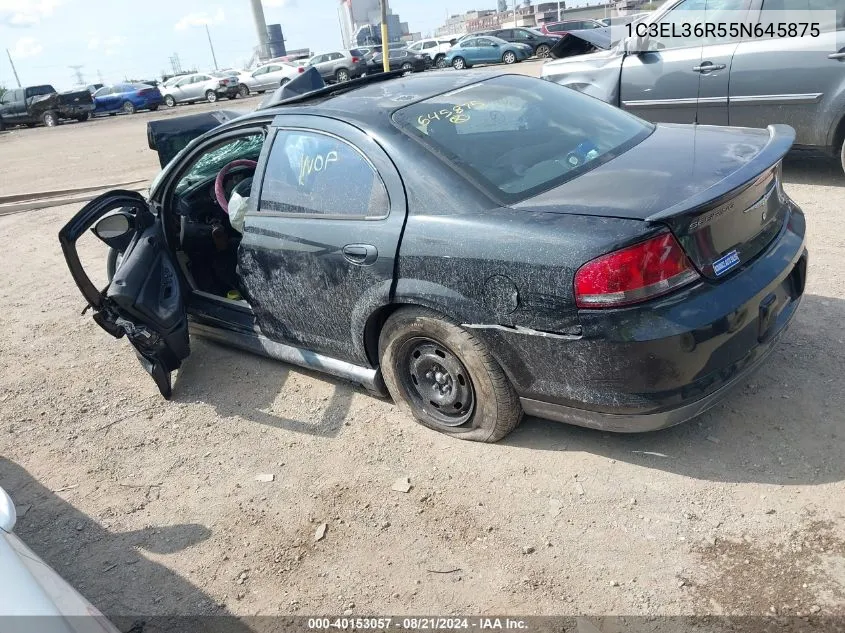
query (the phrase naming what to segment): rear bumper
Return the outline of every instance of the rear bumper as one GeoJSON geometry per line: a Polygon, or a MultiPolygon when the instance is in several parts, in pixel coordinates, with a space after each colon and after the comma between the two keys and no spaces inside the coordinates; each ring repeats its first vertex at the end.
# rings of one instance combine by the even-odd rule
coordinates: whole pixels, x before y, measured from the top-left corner
{"type": "Polygon", "coordinates": [[[732,387],[747,377],[769,355],[794,316],[803,296],[807,258],[804,215],[792,202],[788,220],[777,237],[762,254],[719,282],[706,280],[668,296],[637,307],[613,310],[583,310],[578,314],[583,328],[580,335],[529,334],[498,329],[477,330],[510,378],[527,414],[610,431],[633,432],[654,430],[682,422],[700,414],[726,396],[732,387]]]}

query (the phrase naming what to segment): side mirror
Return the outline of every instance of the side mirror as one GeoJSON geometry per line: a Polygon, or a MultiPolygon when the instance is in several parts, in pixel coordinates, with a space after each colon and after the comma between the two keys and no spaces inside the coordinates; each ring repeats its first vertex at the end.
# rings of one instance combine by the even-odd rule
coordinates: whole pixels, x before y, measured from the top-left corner
{"type": "Polygon", "coordinates": [[[100,219],[92,228],[92,232],[101,240],[109,246],[118,250],[125,250],[134,232],[135,226],[135,217],[131,214],[125,211],[118,211],[109,214],[100,219]]]}

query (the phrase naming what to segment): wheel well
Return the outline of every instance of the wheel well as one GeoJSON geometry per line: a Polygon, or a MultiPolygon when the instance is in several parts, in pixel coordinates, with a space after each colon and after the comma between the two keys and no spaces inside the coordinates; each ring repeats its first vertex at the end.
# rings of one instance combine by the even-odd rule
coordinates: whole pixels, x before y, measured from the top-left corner
{"type": "Polygon", "coordinates": [[[845,114],[840,119],[835,132],[833,149],[838,152],[841,148],[845,140],[845,114]]]}
{"type": "Polygon", "coordinates": [[[399,309],[410,308],[421,308],[432,309],[424,305],[412,303],[395,303],[383,306],[379,308],[370,315],[365,325],[364,332],[364,347],[367,358],[373,367],[377,367],[380,363],[379,352],[379,341],[381,332],[385,323],[389,317],[399,309]]]}

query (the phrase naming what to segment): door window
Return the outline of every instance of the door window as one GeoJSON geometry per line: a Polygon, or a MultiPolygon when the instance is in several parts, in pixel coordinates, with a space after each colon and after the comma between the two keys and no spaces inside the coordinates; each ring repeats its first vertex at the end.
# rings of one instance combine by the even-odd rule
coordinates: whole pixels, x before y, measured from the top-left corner
{"type": "Polygon", "coordinates": [[[209,148],[195,159],[187,171],[183,173],[175,188],[175,194],[179,196],[193,190],[199,183],[206,182],[210,185],[223,167],[235,160],[242,159],[257,160],[264,142],[264,134],[257,133],[250,135],[228,140],[209,148]]]}
{"type": "Polygon", "coordinates": [[[436,42],[431,41],[429,42],[425,42],[423,45],[423,49],[430,49],[436,47],[436,42]]]}
{"type": "Polygon", "coordinates": [[[262,184],[260,207],[262,211],[339,217],[362,218],[387,217],[389,209],[389,201],[384,184],[372,165],[358,150],[340,139],[320,133],[288,130],[281,130],[275,137],[262,184]]]}
{"type": "Polygon", "coordinates": [[[762,10],[792,11],[820,11],[825,10],[832,11],[836,11],[836,25],[837,29],[845,28],[845,8],[841,0],[764,0],[762,10]]]}
{"type": "Polygon", "coordinates": [[[496,33],[496,36],[500,38],[505,40],[509,40],[514,39],[514,30],[503,30],[496,33]]]}
{"type": "Polygon", "coordinates": [[[110,94],[111,89],[108,87],[104,87],[99,89],[95,92],[93,96],[96,97],[102,97],[108,94],[110,94]]]}

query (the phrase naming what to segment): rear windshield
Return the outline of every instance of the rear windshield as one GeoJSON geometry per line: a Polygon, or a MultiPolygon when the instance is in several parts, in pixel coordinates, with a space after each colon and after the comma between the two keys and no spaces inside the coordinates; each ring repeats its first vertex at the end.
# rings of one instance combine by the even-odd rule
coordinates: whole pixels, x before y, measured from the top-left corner
{"type": "Polygon", "coordinates": [[[26,93],[27,97],[39,96],[52,94],[57,91],[51,86],[49,85],[39,86],[31,87],[26,89],[26,93]]]}
{"type": "Polygon", "coordinates": [[[495,198],[510,204],[559,185],[621,154],[645,139],[654,129],[651,124],[598,100],[554,83],[523,76],[507,75],[484,81],[401,108],[394,113],[393,120],[404,132],[418,139],[431,150],[495,198]]]}

